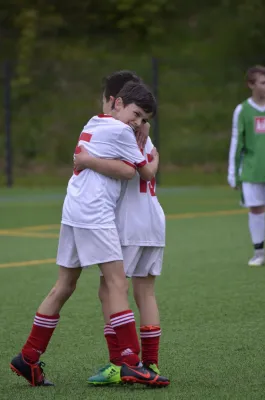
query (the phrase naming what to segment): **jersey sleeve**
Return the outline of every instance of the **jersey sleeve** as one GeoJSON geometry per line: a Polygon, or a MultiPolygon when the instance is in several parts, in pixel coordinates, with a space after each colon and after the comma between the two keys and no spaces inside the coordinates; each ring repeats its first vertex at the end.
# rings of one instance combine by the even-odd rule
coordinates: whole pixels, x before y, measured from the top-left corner
{"type": "Polygon", "coordinates": [[[150,137],[148,137],[147,140],[145,147],[146,154],[147,153],[151,153],[152,149],[153,151],[154,146],[150,137]]]}
{"type": "Polygon", "coordinates": [[[124,161],[128,164],[134,166],[138,168],[144,166],[146,163],[145,157],[141,152],[137,144],[136,139],[132,130],[129,126],[124,128],[117,138],[117,151],[118,157],[124,161]]]}
{"type": "Polygon", "coordinates": [[[240,168],[241,159],[243,154],[244,144],[244,125],[242,109],[242,105],[241,104],[236,107],[233,115],[232,128],[232,134],[231,138],[229,154],[228,171],[228,182],[231,187],[235,187],[239,184],[240,180],[239,174],[240,168]]]}

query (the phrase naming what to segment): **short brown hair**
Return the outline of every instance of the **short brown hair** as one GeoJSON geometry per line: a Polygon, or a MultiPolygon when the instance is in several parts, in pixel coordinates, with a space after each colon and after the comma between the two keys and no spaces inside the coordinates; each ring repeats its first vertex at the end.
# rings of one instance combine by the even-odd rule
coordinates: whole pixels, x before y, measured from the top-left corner
{"type": "Polygon", "coordinates": [[[156,115],[157,107],[156,99],[151,91],[148,86],[141,82],[136,82],[130,81],[125,84],[115,98],[122,97],[124,108],[130,104],[134,104],[141,108],[147,113],[152,115],[153,118],[156,115]]]}
{"type": "Polygon", "coordinates": [[[248,83],[254,84],[256,80],[256,75],[259,74],[265,75],[265,67],[261,65],[257,65],[248,69],[248,70],[246,74],[246,79],[248,83]]]}
{"type": "Polygon", "coordinates": [[[108,76],[104,78],[103,79],[103,88],[104,94],[108,102],[110,100],[110,96],[116,97],[119,92],[122,88],[127,82],[132,81],[136,83],[140,83],[141,82],[141,78],[137,76],[135,72],[127,70],[120,70],[122,71],[117,71],[108,76]]]}

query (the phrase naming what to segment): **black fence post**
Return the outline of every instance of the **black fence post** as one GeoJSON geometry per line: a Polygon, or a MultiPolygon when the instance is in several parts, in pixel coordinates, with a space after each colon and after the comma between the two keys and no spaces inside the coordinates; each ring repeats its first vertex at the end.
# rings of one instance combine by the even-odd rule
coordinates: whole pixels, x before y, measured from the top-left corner
{"type": "MultiPolygon", "coordinates": [[[[152,58],[152,80],[153,92],[155,96],[157,101],[157,106],[159,103],[158,93],[159,89],[159,63],[157,58],[153,57],[152,58]]],[[[159,112],[157,107],[157,112],[155,118],[154,116],[153,125],[153,134],[154,144],[158,151],[160,150],[159,131],[159,112]]],[[[156,176],[156,180],[157,184],[161,184],[160,178],[160,174],[159,169],[156,176]]]]}
{"type": "Polygon", "coordinates": [[[4,102],[5,124],[5,163],[6,183],[7,187],[12,187],[13,183],[12,166],[12,151],[11,128],[11,66],[9,62],[5,60],[4,65],[4,102]]]}

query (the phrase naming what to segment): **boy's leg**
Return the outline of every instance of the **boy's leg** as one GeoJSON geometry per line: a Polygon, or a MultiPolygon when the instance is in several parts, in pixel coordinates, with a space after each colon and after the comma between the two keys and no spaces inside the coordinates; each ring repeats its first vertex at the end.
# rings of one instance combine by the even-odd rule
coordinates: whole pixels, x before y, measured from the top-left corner
{"type": "MultiPolygon", "coordinates": [[[[104,277],[108,293],[108,299],[110,318],[110,323],[116,335],[120,349],[122,365],[120,375],[122,380],[126,382],[146,384],[154,386],[165,386],[169,384],[169,380],[158,375],[153,371],[146,370],[146,368],[139,364],[140,360],[138,355],[140,351],[139,343],[136,330],[135,321],[133,312],[129,309],[127,292],[128,286],[122,260],[123,258],[118,234],[116,229],[108,229],[104,230],[97,230],[91,231],[91,235],[88,243],[92,244],[92,248],[96,249],[93,255],[94,263],[98,264],[104,277]]],[[[85,264],[80,255],[80,259],[83,266],[85,264]]]]}
{"type": "Polygon", "coordinates": [[[158,326],[160,325],[159,312],[156,299],[155,290],[155,282],[156,276],[149,275],[146,277],[132,277],[133,291],[135,300],[138,308],[140,312],[140,325],[143,326],[152,326],[150,325],[158,326]]]}
{"type": "Polygon", "coordinates": [[[123,267],[123,263],[120,261],[113,261],[115,262],[106,263],[100,266],[102,272],[104,276],[109,293],[110,323],[116,334],[121,353],[121,359],[123,363],[121,370],[121,378],[123,382],[138,383],[153,386],[166,386],[170,383],[168,379],[159,375],[153,369],[148,369],[140,364],[140,360],[138,355],[140,351],[133,312],[128,308],[127,287],[127,282],[123,267]]]}
{"type": "MultiPolygon", "coordinates": [[[[109,293],[104,276],[100,276],[99,296],[102,306],[105,323],[104,333],[108,346],[110,358],[110,362],[116,365],[121,365],[120,349],[119,351],[117,336],[109,320],[110,311],[109,306],[109,293]]],[[[144,293],[146,292],[148,300],[146,304],[148,306],[141,309],[141,325],[143,328],[147,325],[148,333],[144,332],[142,336],[154,335],[150,330],[150,325],[159,326],[159,315],[154,292],[154,278],[150,276],[144,281],[144,285],[149,289],[143,292],[144,293]],[[147,318],[151,318],[152,322],[148,323],[147,318]],[[147,295],[152,292],[152,297],[147,295]],[[156,318],[151,314],[156,313],[156,318]],[[157,322],[154,324],[155,319],[157,322]]],[[[123,247],[123,254],[125,258],[125,269],[128,275],[132,274],[136,270],[138,262],[142,255],[144,249],[134,246],[127,247],[123,247]]],[[[142,295],[142,291],[138,290],[138,286],[136,281],[135,286],[135,292],[136,300],[140,299],[138,304],[142,304],[141,295],[142,295]]],[[[150,270],[154,269],[154,258],[151,251],[151,264],[147,264],[147,268],[150,270]]],[[[146,275],[146,267],[145,263],[147,262],[145,253],[143,255],[145,268],[143,272],[146,275]]],[[[161,331],[155,328],[157,337],[161,331]]],[[[162,258],[161,251],[160,249],[158,256],[162,258]]],[[[156,264],[156,273],[160,272],[161,268],[159,265],[160,270],[158,272],[156,264]]],[[[148,340],[143,339],[146,343],[148,340]]],[[[155,248],[155,252],[157,252],[157,248],[155,248]]],[[[143,296],[143,300],[145,303],[145,299],[143,296]]],[[[141,282],[140,285],[139,289],[141,289],[141,282]]]]}
{"type": "Polygon", "coordinates": [[[140,349],[136,329],[134,315],[132,311],[129,308],[127,292],[128,292],[128,283],[124,272],[123,263],[121,260],[102,264],[101,263],[100,268],[104,276],[109,296],[108,296],[110,319],[110,323],[116,335],[118,341],[121,354],[121,361],[131,365],[137,365],[140,361],[138,356],[140,349]]]}
{"type": "Polygon", "coordinates": [[[60,235],[57,259],[57,263],[72,267],[59,267],[59,273],[57,282],[40,306],[35,316],[31,332],[19,355],[14,358],[11,362],[11,369],[18,374],[22,376],[29,381],[32,386],[43,385],[49,384],[44,378],[39,360],[40,356],[45,352],[54,331],[59,321],[59,312],[65,303],[75,290],[76,284],[82,270],[78,265],[79,261],[75,245],[73,227],[62,225],[60,235]]]}
{"type": "Polygon", "coordinates": [[[82,270],[81,268],[71,268],[59,267],[59,274],[57,282],[48,295],[41,304],[37,311],[31,332],[22,350],[22,355],[28,362],[35,363],[39,360],[40,356],[44,353],[60,318],[59,313],[65,303],[71,296],[76,288],[76,284],[82,270]]]}
{"type": "MultiPolygon", "coordinates": [[[[109,314],[109,320],[110,324],[117,336],[122,357],[122,361],[135,366],[139,361],[138,355],[140,350],[135,325],[134,314],[129,308],[127,295],[128,285],[124,271],[123,264],[123,258],[118,234],[116,229],[99,229],[90,231],[90,237],[86,238],[92,250],[91,255],[91,260],[93,257],[94,263],[98,264],[104,277],[105,289],[105,296],[108,306],[104,303],[103,310],[107,307],[105,314],[109,314]]],[[[108,315],[106,315],[106,320],[108,323],[108,315]]],[[[80,256],[83,265],[82,257],[80,256]]]]}
{"type": "MultiPolygon", "coordinates": [[[[140,313],[140,332],[142,355],[142,360],[145,366],[154,366],[158,367],[159,341],[160,341],[161,331],[159,317],[159,313],[154,288],[155,280],[154,276],[148,275],[150,276],[142,278],[140,277],[133,277],[132,280],[133,281],[134,297],[140,313]]],[[[157,368],[155,372],[158,372],[157,368]]]]}
{"type": "Polygon", "coordinates": [[[104,335],[107,343],[109,354],[109,363],[98,371],[98,373],[88,378],[88,383],[94,385],[107,385],[121,382],[121,378],[120,373],[122,362],[121,352],[116,332],[115,331],[110,322],[110,316],[111,314],[109,306],[109,293],[104,276],[100,276],[99,298],[101,302],[104,319],[105,323],[104,330],[104,335]]]}
{"type": "Polygon", "coordinates": [[[104,336],[107,343],[108,350],[109,354],[109,362],[117,366],[121,366],[121,354],[116,334],[113,328],[110,323],[109,297],[108,288],[106,284],[104,276],[100,276],[100,280],[99,293],[98,291],[100,302],[101,300],[102,311],[104,318],[105,325],[104,328],[104,336]]]}
{"type": "Polygon", "coordinates": [[[54,331],[59,321],[60,316],[59,313],[65,303],[75,290],[76,284],[81,272],[81,268],[75,268],[71,269],[60,267],[58,280],[53,288],[40,306],[35,316],[32,328],[27,340],[22,349],[20,354],[13,359],[10,366],[13,371],[27,379],[32,386],[45,385],[50,385],[50,383],[45,380],[39,360],[40,356],[45,352],[54,331]]]}
{"type": "Polygon", "coordinates": [[[243,204],[249,208],[249,216],[248,220],[249,226],[249,230],[252,242],[254,249],[254,255],[249,261],[248,266],[258,266],[263,265],[265,260],[264,251],[265,224],[265,184],[256,184],[243,182],[242,186],[243,204]]]}
{"type": "Polygon", "coordinates": [[[136,268],[132,273],[133,277],[132,278],[134,297],[140,313],[140,331],[142,354],[142,361],[147,366],[155,366],[155,370],[158,371],[158,362],[159,344],[161,333],[159,313],[155,292],[155,279],[157,275],[160,275],[162,268],[163,254],[164,248],[148,247],[144,247],[136,268]]]}

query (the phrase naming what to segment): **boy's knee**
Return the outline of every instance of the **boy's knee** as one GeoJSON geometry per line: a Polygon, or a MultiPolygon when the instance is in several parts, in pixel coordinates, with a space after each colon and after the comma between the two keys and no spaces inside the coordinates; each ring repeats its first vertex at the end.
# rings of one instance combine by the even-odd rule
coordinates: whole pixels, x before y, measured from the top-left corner
{"type": "Polygon", "coordinates": [[[74,283],[72,282],[67,284],[65,283],[63,284],[57,283],[50,292],[48,297],[52,297],[56,299],[68,299],[72,295],[76,288],[76,282],[74,283]]]}
{"type": "Polygon", "coordinates": [[[105,283],[104,284],[101,280],[98,292],[98,296],[101,302],[102,303],[106,301],[107,301],[108,297],[108,288],[105,283]]]}
{"type": "Polygon", "coordinates": [[[127,279],[123,277],[117,277],[108,283],[108,287],[109,291],[113,291],[121,293],[126,295],[127,297],[129,287],[127,279]]]}

